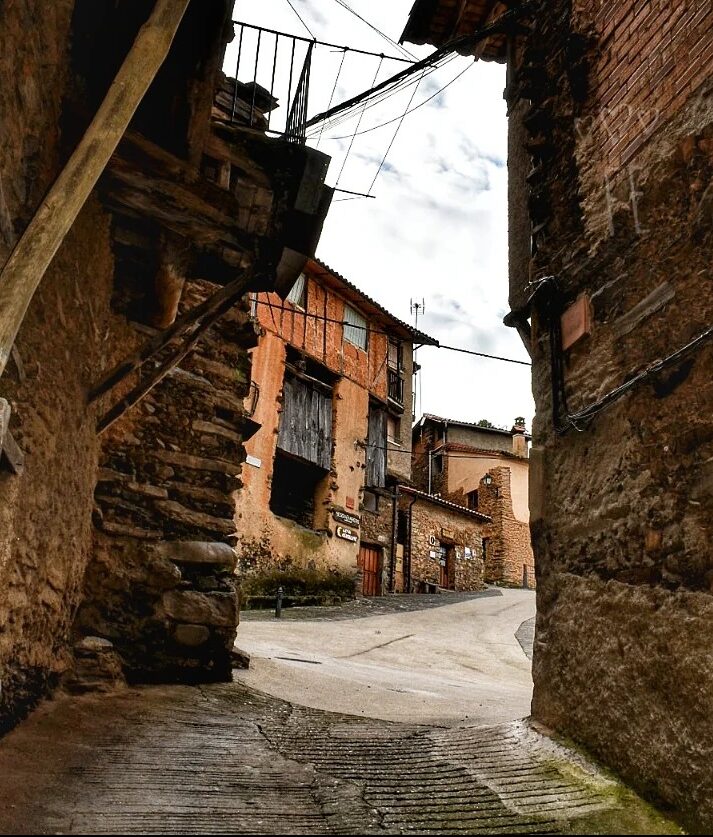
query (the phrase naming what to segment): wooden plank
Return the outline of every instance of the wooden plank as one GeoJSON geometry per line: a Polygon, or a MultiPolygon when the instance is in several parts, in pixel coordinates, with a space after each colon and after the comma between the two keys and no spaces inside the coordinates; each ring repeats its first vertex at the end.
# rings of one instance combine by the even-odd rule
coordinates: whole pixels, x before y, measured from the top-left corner
{"type": "Polygon", "coordinates": [[[612,330],[616,337],[621,337],[631,332],[644,320],[667,304],[675,295],[675,288],[668,282],[663,282],[640,302],[613,323],[612,330]]]}
{"type": "Polygon", "coordinates": [[[3,462],[8,465],[11,470],[17,475],[21,475],[24,470],[24,454],[9,431],[5,435],[2,451],[3,462]]]}
{"type": "Polygon", "coordinates": [[[11,415],[11,407],[8,401],[4,398],[0,398],[0,452],[4,445],[5,436],[9,433],[9,426],[11,415]]]}
{"type": "Polygon", "coordinates": [[[92,122],[11,254],[0,275],[0,375],[4,371],[13,345],[32,298],[48,267],[105,168],[152,81],[165,60],[190,0],[157,0],[151,16],[141,28],[127,56],[92,122]]]}

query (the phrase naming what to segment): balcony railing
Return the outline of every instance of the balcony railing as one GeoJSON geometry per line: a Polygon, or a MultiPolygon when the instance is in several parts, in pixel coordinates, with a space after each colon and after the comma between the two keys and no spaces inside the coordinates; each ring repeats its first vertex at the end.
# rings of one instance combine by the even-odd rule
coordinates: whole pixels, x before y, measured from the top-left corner
{"type": "Polygon", "coordinates": [[[402,407],[404,403],[404,379],[398,371],[390,369],[388,371],[388,397],[402,407]]]}

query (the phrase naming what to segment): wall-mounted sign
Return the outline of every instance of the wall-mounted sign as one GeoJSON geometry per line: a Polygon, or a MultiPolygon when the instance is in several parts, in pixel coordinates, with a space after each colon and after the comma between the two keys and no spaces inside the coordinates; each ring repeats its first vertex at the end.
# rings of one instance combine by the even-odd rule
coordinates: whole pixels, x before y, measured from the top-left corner
{"type": "Polygon", "coordinates": [[[360,518],[356,515],[336,509],[332,509],[332,516],[337,522],[346,524],[349,526],[359,527],[360,523],[360,518]]]}
{"type": "Polygon", "coordinates": [[[432,546],[436,546],[437,542],[436,536],[432,534],[430,535],[429,536],[429,545],[432,546]]]}
{"type": "Polygon", "coordinates": [[[429,553],[429,557],[432,559],[436,559],[437,555],[438,554],[434,551],[430,551],[429,553]]]}
{"type": "Polygon", "coordinates": [[[472,556],[472,551],[470,547],[465,547],[464,550],[464,555],[465,559],[470,559],[472,556]]]}
{"type": "Polygon", "coordinates": [[[441,539],[450,541],[454,540],[454,531],[446,528],[441,528],[441,539]]]}
{"type": "Polygon", "coordinates": [[[247,455],[246,459],[246,463],[254,467],[259,468],[261,467],[261,459],[257,457],[251,455],[247,455]]]}
{"type": "Polygon", "coordinates": [[[358,541],[358,535],[352,530],[346,527],[340,526],[336,526],[336,534],[339,538],[355,543],[358,541]]]}

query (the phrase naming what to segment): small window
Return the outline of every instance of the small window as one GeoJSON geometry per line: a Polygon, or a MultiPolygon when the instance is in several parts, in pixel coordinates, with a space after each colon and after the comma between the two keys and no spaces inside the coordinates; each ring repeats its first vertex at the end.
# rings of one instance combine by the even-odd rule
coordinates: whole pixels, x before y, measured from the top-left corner
{"type": "Polygon", "coordinates": [[[275,515],[293,520],[307,528],[314,528],[315,496],[318,486],[328,472],[309,462],[286,455],[278,450],[275,455],[272,478],[270,509],[275,515]]]}
{"type": "Polygon", "coordinates": [[[484,561],[486,562],[490,556],[490,539],[485,537],[482,541],[482,556],[484,561]]]}
{"type": "Polygon", "coordinates": [[[367,347],[367,323],[365,318],[358,312],[345,304],[344,313],[344,339],[366,352],[367,347]]]}
{"type": "Polygon", "coordinates": [[[434,473],[438,474],[442,474],[444,465],[443,458],[443,454],[438,454],[433,456],[433,469],[434,473]]]}
{"type": "Polygon", "coordinates": [[[394,416],[388,414],[387,419],[387,440],[396,444],[401,444],[401,421],[394,416]]]}
{"type": "Polygon", "coordinates": [[[362,506],[364,510],[372,512],[379,512],[379,495],[372,491],[365,490],[363,495],[362,506]]]}
{"type": "Polygon", "coordinates": [[[397,527],[397,544],[405,545],[407,541],[408,531],[408,513],[404,510],[398,510],[397,527]]]}
{"type": "Polygon", "coordinates": [[[478,489],[467,493],[467,505],[469,509],[474,510],[478,510],[478,489]]]}
{"type": "Polygon", "coordinates": [[[393,340],[389,340],[388,351],[388,365],[390,369],[398,371],[403,370],[403,359],[402,344],[393,340]]]}
{"type": "Polygon", "coordinates": [[[305,274],[301,272],[287,297],[287,301],[304,311],[306,307],[306,293],[307,283],[305,274]]]}

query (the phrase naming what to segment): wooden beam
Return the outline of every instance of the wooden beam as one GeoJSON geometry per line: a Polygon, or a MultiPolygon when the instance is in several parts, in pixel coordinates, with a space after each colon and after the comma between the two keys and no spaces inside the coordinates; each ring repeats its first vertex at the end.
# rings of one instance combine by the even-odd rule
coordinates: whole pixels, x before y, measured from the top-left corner
{"type": "Polygon", "coordinates": [[[11,350],[32,298],[48,267],[105,168],[149,87],[166,57],[190,0],[156,0],[152,15],[141,28],[125,60],[92,122],[59,176],[45,197],[0,274],[0,376],[5,369],[11,350]]]}
{"type": "Polygon", "coordinates": [[[226,299],[214,310],[204,316],[198,323],[188,338],[155,370],[135,387],[100,419],[97,426],[97,431],[100,435],[126,413],[129,409],[137,404],[173,369],[193,350],[203,333],[234,305],[243,294],[250,278],[243,277],[243,288],[226,299]]]}
{"type": "Polygon", "coordinates": [[[195,306],[176,319],[172,326],[157,334],[140,349],[111,369],[89,392],[88,402],[91,403],[111,389],[139,368],[150,358],[162,350],[173,340],[184,334],[199,320],[221,306],[224,301],[229,300],[235,301],[239,296],[244,294],[253,276],[252,271],[248,271],[219,290],[205,301],[195,306]]]}

